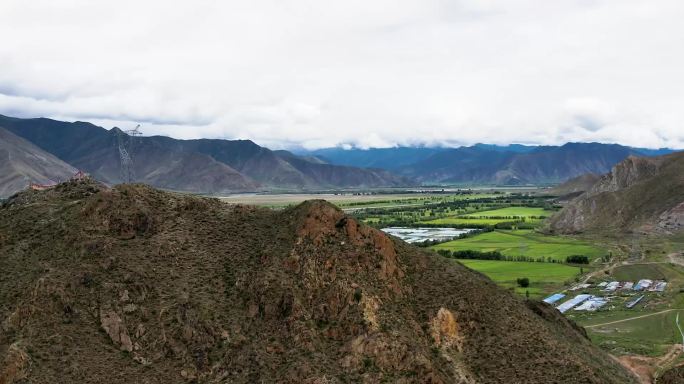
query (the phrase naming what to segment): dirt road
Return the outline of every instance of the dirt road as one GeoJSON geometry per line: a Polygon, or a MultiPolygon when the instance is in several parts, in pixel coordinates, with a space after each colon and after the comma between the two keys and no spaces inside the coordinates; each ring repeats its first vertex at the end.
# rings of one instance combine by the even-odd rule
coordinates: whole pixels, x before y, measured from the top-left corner
{"type": "Polygon", "coordinates": [[[638,319],[657,315],[674,311],[684,311],[683,309],[669,309],[661,311],[634,317],[630,318],[613,321],[604,323],[585,326],[584,328],[592,328],[597,327],[614,324],[624,322],[638,319]]]}

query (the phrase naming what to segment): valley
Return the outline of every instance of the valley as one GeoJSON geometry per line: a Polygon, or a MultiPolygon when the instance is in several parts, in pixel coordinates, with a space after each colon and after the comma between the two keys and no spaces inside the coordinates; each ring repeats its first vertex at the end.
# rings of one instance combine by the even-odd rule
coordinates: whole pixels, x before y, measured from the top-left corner
{"type": "Polygon", "coordinates": [[[0,124],[0,384],[684,384],[684,51],[682,47],[684,1],[370,1],[131,1],[3,0],[0,4],[0,124]]]}
{"type": "MultiPolygon", "coordinates": [[[[334,204],[335,229],[341,226],[354,238],[358,225],[365,225],[381,234],[413,245],[446,268],[464,268],[496,284],[497,288],[529,306],[543,300],[557,309],[538,309],[533,311],[554,311],[552,317],[577,324],[596,347],[620,358],[623,364],[646,378],[641,382],[648,383],[684,360],[677,346],[684,341],[678,316],[684,311],[684,261],[683,202],[677,188],[682,185],[682,154],[668,154],[657,157],[634,157],[635,149],[590,144],[543,148],[480,146],[470,148],[409,151],[408,160],[436,166],[438,159],[469,155],[469,165],[498,158],[507,170],[465,168],[449,159],[468,175],[441,179],[437,186],[406,172],[412,165],[404,163],[390,170],[358,168],[338,160],[336,165],[313,154],[295,154],[285,151],[272,151],[248,141],[208,140],[177,140],[159,137],[139,137],[140,162],[133,171],[137,179],[168,190],[154,192],[139,184],[110,187],[120,181],[112,149],[121,132],[117,129],[107,130],[85,123],[66,123],[45,119],[14,119],[0,116],[0,122],[9,129],[0,130],[0,148],[9,154],[4,172],[11,181],[4,193],[8,208],[24,201],[56,195],[61,202],[70,198],[59,193],[75,187],[84,198],[96,192],[104,202],[114,194],[136,193],[140,199],[115,209],[140,209],[141,200],[160,204],[157,193],[167,193],[195,205],[208,198],[218,207],[282,215],[314,204],[318,207],[308,216],[330,215],[332,205],[317,206],[322,201],[334,204]],[[79,191],[81,182],[89,183],[90,176],[71,177],[77,169],[69,164],[95,171],[92,177],[106,183],[86,187],[98,192],[79,191]],[[551,172],[569,181],[551,188],[547,184],[559,180],[544,176],[544,164],[565,161],[551,172]],[[11,193],[25,188],[21,174],[48,182],[15,194],[11,193]],[[600,162],[573,162],[566,159],[591,152],[600,162]],[[611,172],[601,175],[593,174],[616,162],[611,172]],[[95,147],[101,155],[83,156],[95,147]],[[59,143],[56,133],[66,134],[67,140],[59,143]],[[486,173],[491,171],[506,178],[494,179],[486,173]],[[536,178],[522,175],[532,167],[536,178]],[[53,178],[70,182],[55,186],[53,178]],[[345,222],[353,219],[357,222],[347,229],[345,222]],[[571,178],[584,170],[591,173],[571,178]]],[[[102,225],[116,225],[123,238],[136,238],[141,227],[161,225],[147,216],[157,208],[148,207],[122,222],[107,217],[102,225]]],[[[372,377],[371,373],[353,368],[349,377],[372,377]]],[[[380,151],[386,166],[395,154],[391,151],[380,151]]],[[[376,304],[365,302],[363,311],[370,311],[376,304]]],[[[197,375],[213,375],[198,368],[197,375]]],[[[141,361],[150,358],[134,354],[141,361]]]]}

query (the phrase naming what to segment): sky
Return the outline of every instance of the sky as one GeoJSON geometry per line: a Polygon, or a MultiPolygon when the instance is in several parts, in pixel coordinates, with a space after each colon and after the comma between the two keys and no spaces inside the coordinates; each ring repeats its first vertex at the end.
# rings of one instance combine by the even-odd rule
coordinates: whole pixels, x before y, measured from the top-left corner
{"type": "Polygon", "coordinates": [[[131,128],[140,123],[146,136],[156,134],[182,138],[249,139],[272,148],[431,146],[454,146],[481,143],[560,144],[571,141],[613,142],[632,146],[684,148],[684,0],[334,0],[118,1],[66,0],[1,0],[0,5],[0,114],[21,117],[47,117],[70,121],[89,121],[104,127],[131,128]]]}

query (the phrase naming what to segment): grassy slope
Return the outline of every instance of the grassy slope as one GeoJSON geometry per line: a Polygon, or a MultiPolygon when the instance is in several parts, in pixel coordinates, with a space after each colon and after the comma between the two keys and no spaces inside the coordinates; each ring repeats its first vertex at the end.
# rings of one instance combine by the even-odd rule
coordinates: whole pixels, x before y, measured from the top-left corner
{"type": "MultiPolygon", "coordinates": [[[[612,324],[606,326],[587,328],[589,336],[596,344],[616,354],[631,353],[650,355],[661,355],[671,344],[681,343],[681,337],[675,326],[675,319],[678,311],[671,311],[660,314],[612,324]]],[[[592,323],[600,324],[604,322],[639,316],[641,312],[618,311],[612,313],[611,319],[593,320],[582,325],[588,325],[592,323]]],[[[684,314],[684,310],[681,310],[680,319],[684,314]]]]}

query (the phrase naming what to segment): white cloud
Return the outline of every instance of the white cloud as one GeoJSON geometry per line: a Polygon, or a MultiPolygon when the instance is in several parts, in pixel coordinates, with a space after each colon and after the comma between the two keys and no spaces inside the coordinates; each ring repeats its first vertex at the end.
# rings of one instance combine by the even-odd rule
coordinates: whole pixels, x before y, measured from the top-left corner
{"type": "Polygon", "coordinates": [[[5,0],[0,7],[0,113],[27,117],[44,116],[128,127],[141,122],[146,133],[186,138],[203,137],[247,138],[272,147],[351,145],[363,147],[419,144],[450,145],[480,142],[557,144],[566,141],[601,141],[653,147],[684,147],[684,70],[684,25],[680,20],[684,6],[679,0],[559,0],[431,0],[321,1],[307,0],[193,1],[165,2],[159,1],[5,0]]]}

